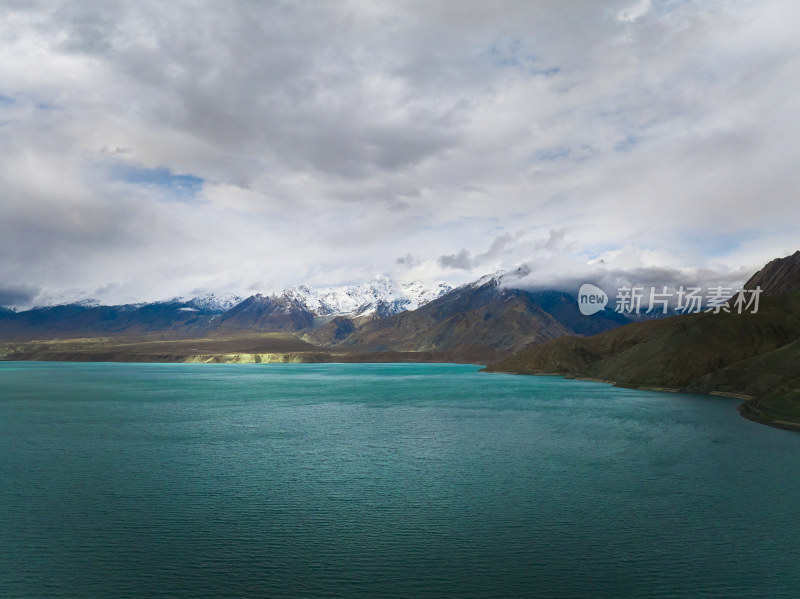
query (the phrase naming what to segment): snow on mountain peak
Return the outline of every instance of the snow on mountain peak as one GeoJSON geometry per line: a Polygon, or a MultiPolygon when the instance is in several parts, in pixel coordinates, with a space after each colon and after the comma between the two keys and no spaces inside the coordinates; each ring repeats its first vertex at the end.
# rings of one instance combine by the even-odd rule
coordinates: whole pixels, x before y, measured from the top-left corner
{"type": "Polygon", "coordinates": [[[452,287],[442,282],[433,287],[428,287],[418,281],[398,284],[386,277],[378,277],[371,281],[356,285],[319,288],[312,288],[302,285],[284,290],[281,295],[305,305],[309,311],[319,316],[337,316],[341,315],[360,316],[378,312],[383,316],[393,314],[407,310],[413,310],[450,291],[452,287]]]}
{"type": "Polygon", "coordinates": [[[513,287],[515,282],[527,276],[531,273],[530,266],[523,265],[511,271],[505,270],[499,270],[481,277],[467,286],[474,288],[481,287],[488,284],[492,284],[496,286],[513,287]]]}
{"type": "Polygon", "coordinates": [[[195,297],[184,301],[188,304],[196,308],[209,311],[222,312],[226,311],[241,303],[242,299],[240,296],[230,293],[216,294],[212,293],[208,293],[203,295],[195,297]]]}

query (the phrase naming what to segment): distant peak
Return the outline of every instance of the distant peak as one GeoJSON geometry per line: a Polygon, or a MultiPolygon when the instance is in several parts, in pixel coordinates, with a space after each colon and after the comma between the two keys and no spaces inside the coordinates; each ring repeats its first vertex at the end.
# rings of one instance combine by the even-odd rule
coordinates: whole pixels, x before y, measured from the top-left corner
{"type": "Polygon", "coordinates": [[[443,281],[431,286],[418,281],[398,283],[384,275],[378,275],[371,280],[359,284],[324,287],[311,287],[307,285],[299,285],[274,293],[269,297],[295,301],[317,316],[361,316],[374,313],[383,316],[417,308],[453,289],[443,281]]]}
{"type": "Polygon", "coordinates": [[[478,279],[466,285],[466,287],[477,288],[489,285],[496,287],[502,286],[509,287],[513,287],[514,282],[527,276],[531,273],[530,267],[524,264],[511,271],[499,270],[489,274],[484,275],[478,279]]]}
{"type": "Polygon", "coordinates": [[[94,299],[83,299],[73,303],[73,305],[79,306],[81,307],[92,308],[100,306],[102,304],[98,300],[94,299]]]}
{"type": "Polygon", "coordinates": [[[176,298],[180,301],[198,309],[210,311],[224,312],[232,308],[242,302],[243,298],[237,295],[230,293],[207,293],[187,300],[184,298],[176,298]]]}

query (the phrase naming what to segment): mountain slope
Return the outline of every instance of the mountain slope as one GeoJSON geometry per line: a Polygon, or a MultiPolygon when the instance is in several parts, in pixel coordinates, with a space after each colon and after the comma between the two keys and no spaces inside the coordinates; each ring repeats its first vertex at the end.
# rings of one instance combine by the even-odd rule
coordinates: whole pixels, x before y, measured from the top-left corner
{"type": "Polygon", "coordinates": [[[218,311],[195,306],[191,302],[176,301],[147,304],[115,306],[92,306],[84,304],[74,304],[36,308],[26,311],[7,314],[0,318],[0,338],[9,339],[76,336],[104,334],[125,334],[156,331],[172,334],[179,334],[206,328],[218,311]]]}
{"type": "Polygon", "coordinates": [[[764,295],[778,295],[788,293],[796,289],[800,289],[800,250],[789,256],[773,260],[752,276],[744,285],[744,289],[751,290],[760,287],[764,295]]]}
{"type": "Polygon", "coordinates": [[[214,324],[214,328],[222,331],[241,330],[264,332],[294,332],[314,326],[314,315],[300,300],[286,295],[278,296],[267,296],[258,294],[248,298],[233,308],[222,314],[214,324]]]}
{"type": "Polygon", "coordinates": [[[701,381],[705,386],[718,388],[724,391],[741,390],[755,398],[741,405],[740,411],[744,416],[757,421],[792,430],[800,430],[800,341],[795,341],[774,351],[741,362],[711,374],[706,379],[701,381]]]}

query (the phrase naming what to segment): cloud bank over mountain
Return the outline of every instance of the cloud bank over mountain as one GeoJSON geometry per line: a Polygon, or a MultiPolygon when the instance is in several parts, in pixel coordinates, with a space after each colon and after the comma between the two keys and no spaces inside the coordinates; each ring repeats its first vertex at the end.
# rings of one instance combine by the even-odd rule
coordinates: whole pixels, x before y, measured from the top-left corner
{"type": "Polygon", "coordinates": [[[797,250],[796,163],[800,140],[798,4],[789,0],[633,1],[455,2],[73,2],[4,2],[0,13],[0,303],[22,305],[93,297],[110,304],[222,290],[245,294],[301,284],[334,285],[370,280],[378,273],[404,280],[466,282],[485,272],[528,264],[530,285],[546,286],[591,275],[601,263],[605,272],[658,269],[677,281],[699,274],[718,280],[737,280],[771,258],[797,250]]]}

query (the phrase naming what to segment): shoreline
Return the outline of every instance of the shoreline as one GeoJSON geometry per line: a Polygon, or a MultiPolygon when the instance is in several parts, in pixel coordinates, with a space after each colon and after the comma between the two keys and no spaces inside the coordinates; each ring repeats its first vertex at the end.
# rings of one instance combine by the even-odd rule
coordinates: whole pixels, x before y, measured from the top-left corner
{"type": "Polygon", "coordinates": [[[164,364],[250,364],[291,363],[319,364],[332,363],[443,363],[470,364],[484,368],[487,362],[483,360],[462,358],[445,352],[383,352],[338,354],[322,352],[242,352],[186,354],[130,353],[106,352],[89,353],[44,351],[44,352],[23,352],[12,356],[0,354],[0,362],[42,362],[99,363],[141,363],[164,364]]]}
{"type": "Polygon", "coordinates": [[[764,411],[758,409],[760,398],[749,394],[714,390],[705,392],[690,391],[678,388],[628,384],[621,384],[611,380],[573,374],[553,372],[516,372],[496,370],[489,370],[485,368],[480,371],[492,374],[507,374],[525,376],[560,376],[566,379],[608,384],[617,387],[647,391],[685,394],[689,395],[723,397],[744,401],[737,406],[737,410],[742,417],[756,423],[794,432],[800,432],[800,423],[767,416],[764,411]]]}
{"type": "Polygon", "coordinates": [[[754,398],[743,403],[737,408],[741,416],[754,422],[793,432],[800,432],[800,422],[794,422],[771,417],[762,410],[759,409],[760,402],[760,398],[754,398]]]}

